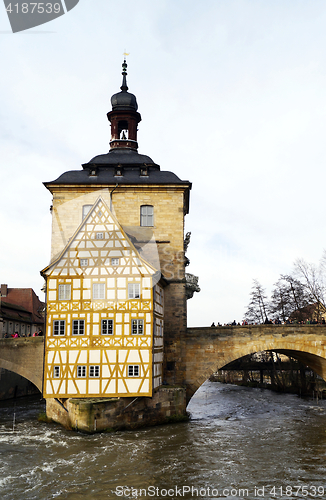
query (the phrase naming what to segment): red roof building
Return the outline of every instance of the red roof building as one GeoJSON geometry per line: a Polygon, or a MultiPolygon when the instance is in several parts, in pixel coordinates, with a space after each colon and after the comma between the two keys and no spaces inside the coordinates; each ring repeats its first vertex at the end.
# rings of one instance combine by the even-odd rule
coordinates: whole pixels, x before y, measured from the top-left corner
{"type": "Polygon", "coordinates": [[[10,336],[16,332],[21,336],[29,336],[40,329],[43,333],[44,320],[45,303],[39,300],[32,288],[10,288],[5,284],[1,284],[0,299],[0,339],[10,334],[10,336]]]}

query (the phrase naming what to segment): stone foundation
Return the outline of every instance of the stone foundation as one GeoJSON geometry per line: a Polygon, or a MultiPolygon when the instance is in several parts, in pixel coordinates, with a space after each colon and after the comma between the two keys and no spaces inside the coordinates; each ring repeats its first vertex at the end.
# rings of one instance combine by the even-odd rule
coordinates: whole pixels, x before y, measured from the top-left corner
{"type": "Polygon", "coordinates": [[[157,425],[169,422],[174,422],[186,418],[186,392],[184,388],[178,387],[160,387],[151,398],[147,397],[127,398],[71,398],[64,400],[58,400],[50,398],[46,399],[46,409],[47,417],[55,422],[59,423],[68,429],[91,433],[111,430],[134,429],[141,427],[157,425]]]}

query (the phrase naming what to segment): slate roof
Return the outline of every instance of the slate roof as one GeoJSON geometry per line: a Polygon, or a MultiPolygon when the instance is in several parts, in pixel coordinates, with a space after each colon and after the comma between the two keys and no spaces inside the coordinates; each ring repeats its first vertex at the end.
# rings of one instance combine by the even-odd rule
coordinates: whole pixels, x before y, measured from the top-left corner
{"type": "Polygon", "coordinates": [[[121,150],[117,149],[105,154],[96,156],[87,163],[83,164],[83,170],[74,170],[68,171],[59,176],[55,181],[43,183],[46,187],[57,185],[73,185],[80,184],[84,185],[111,184],[142,184],[146,185],[151,184],[177,184],[191,187],[190,181],[183,181],[171,171],[161,171],[159,165],[155,164],[151,158],[145,155],[138,154],[135,150],[127,149],[121,150]],[[141,175],[141,167],[147,167],[147,175],[141,175]],[[116,176],[116,170],[118,167],[122,169],[122,176],[116,176]],[[95,175],[92,175],[92,170],[95,170],[95,175]]]}
{"type": "Polygon", "coordinates": [[[136,151],[128,148],[120,149],[117,148],[112,150],[105,154],[98,155],[93,158],[87,163],[83,164],[83,168],[88,167],[95,165],[102,166],[115,166],[119,164],[124,165],[128,165],[139,166],[148,165],[155,166],[159,169],[159,165],[156,165],[153,161],[149,156],[140,154],[136,151]]]}

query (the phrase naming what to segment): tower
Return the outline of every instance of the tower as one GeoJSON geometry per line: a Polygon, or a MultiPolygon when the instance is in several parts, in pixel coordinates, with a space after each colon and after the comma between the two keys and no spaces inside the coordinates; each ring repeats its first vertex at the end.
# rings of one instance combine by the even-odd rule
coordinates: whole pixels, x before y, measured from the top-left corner
{"type": "Polygon", "coordinates": [[[52,195],[52,229],[51,264],[41,271],[47,283],[47,305],[44,388],[45,398],[111,397],[152,396],[154,391],[165,382],[182,384],[182,369],[177,380],[174,374],[174,363],[182,364],[183,337],[186,327],[186,292],[184,242],[184,217],[188,212],[191,183],[181,180],[172,172],[164,171],[149,157],[138,153],[137,128],[141,118],[135,96],[127,91],[127,64],[124,60],[121,91],[111,97],[112,109],[107,115],[111,128],[110,149],[108,153],[95,156],[79,170],[65,172],[56,180],[44,183],[52,195]]]}

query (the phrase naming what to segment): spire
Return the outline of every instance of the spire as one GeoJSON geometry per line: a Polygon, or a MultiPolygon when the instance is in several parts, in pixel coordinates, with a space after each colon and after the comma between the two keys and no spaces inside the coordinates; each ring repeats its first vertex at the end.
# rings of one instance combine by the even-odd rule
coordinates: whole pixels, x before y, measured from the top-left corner
{"type": "Polygon", "coordinates": [[[120,88],[123,92],[127,92],[128,90],[127,82],[126,78],[127,74],[127,65],[126,60],[124,57],[124,61],[122,64],[122,74],[123,76],[122,85],[120,88]]]}
{"type": "Polygon", "coordinates": [[[113,95],[111,99],[112,110],[106,115],[111,124],[111,140],[110,142],[111,150],[116,148],[128,150],[132,149],[136,151],[138,147],[137,140],[137,126],[141,119],[141,115],[137,112],[138,106],[135,95],[128,92],[127,79],[127,66],[126,59],[125,57],[122,66],[122,86],[120,87],[121,91],[113,95]]]}

